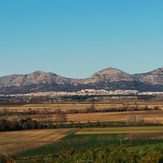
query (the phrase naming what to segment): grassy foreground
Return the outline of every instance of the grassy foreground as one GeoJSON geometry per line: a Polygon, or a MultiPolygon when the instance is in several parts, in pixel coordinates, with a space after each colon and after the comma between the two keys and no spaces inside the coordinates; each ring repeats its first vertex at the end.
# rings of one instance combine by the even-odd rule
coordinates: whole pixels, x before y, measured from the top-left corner
{"type": "MultiPolygon", "coordinates": [[[[163,143],[163,127],[159,126],[161,127],[124,127],[118,128],[120,127],[106,128],[93,128],[75,129],[68,131],[64,131],[63,129],[63,133],[68,133],[58,141],[52,141],[52,142],[39,147],[39,146],[30,150],[27,150],[23,152],[18,153],[13,157],[18,158],[35,156],[46,155],[56,153],[63,149],[67,150],[73,148],[73,149],[94,148],[104,148],[113,145],[126,145],[129,147],[139,146],[153,144],[158,144],[163,143]]],[[[57,133],[57,130],[53,130],[56,131],[57,133]]]]}
{"type": "Polygon", "coordinates": [[[162,163],[163,161],[163,148],[159,147],[151,148],[147,147],[144,151],[136,149],[130,149],[127,147],[123,145],[119,146],[112,146],[100,148],[84,148],[80,149],[80,148],[77,149],[71,148],[67,150],[65,149],[56,154],[55,153],[38,157],[22,158],[13,160],[9,160],[12,162],[17,163],[68,163],[118,163],[162,163]]]}

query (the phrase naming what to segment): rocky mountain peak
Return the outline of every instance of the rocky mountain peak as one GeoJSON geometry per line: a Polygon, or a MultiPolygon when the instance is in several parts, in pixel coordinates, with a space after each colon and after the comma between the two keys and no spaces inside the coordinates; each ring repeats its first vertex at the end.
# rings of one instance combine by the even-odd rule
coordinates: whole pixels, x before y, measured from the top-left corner
{"type": "Polygon", "coordinates": [[[96,74],[101,75],[106,75],[111,74],[124,73],[124,72],[120,70],[115,68],[110,67],[108,68],[104,68],[106,69],[101,70],[94,74],[94,75],[98,75],[96,74]]]}
{"type": "Polygon", "coordinates": [[[22,92],[29,92],[37,90],[38,91],[47,91],[51,90],[64,91],[73,91],[77,90],[93,88],[94,89],[112,89],[110,90],[119,89],[130,89],[145,90],[149,91],[152,90],[163,91],[163,68],[161,68],[145,73],[131,75],[121,70],[114,68],[110,67],[105,69],[104,69],[94,74],[89,78],[85,79],[76,79],[66,78],[53,73],[48,73],[41,71],[36,71],[32,73],[23,75],[10,75],[2,77],[0,77],[0,91],[1,93],[22,92]]]}
{"type": "Polygon", "coordinates": [[[102,81],[114,82],[117,81],[127,81],[125,80],[131,81],[133,80],[131,75],[121,70],[114,68],[111,67],[107,68],[97,72],[98,73],[93,74],[90,79],[92,79],[93,82],[102,81]]]}
{"type": "Polygon", "coordinates": [[[135,79],[140,81],[141,82],[150,84],[154,85],[158,84],[159,85],[163,85],[163,68],[159,68],[157,69],[156,69],[152,71],[146,73],[138,74],[135,75],[135,79]]]}
{"type": "Polygon", "coordinates": [[[45,74],[46,72],[38,70],[36,71],[35,71],[32,73],[30,74],[45,74]]]}
{"type": "Polygon", "coordinates": [[[163,68],[159,68],[152,71],[148,73],[150,73],[154,75],[163,75],[163,68]]]}

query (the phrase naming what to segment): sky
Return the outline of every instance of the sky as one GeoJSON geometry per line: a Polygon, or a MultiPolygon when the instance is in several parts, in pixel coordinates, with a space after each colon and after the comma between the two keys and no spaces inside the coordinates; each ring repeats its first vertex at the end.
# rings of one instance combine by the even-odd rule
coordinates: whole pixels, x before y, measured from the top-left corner
{"type": "Polygon", "coordinates": [[[150,71],[157,68],[163,67],[163,0],[0,0],[0,76],[12,74],[24,74],[33,72],[38,70],[55,73],[65,77],[80,78],[88,77],[100,70],[108,67],[112,67],[120,69],[131,74],[150,71]]]}

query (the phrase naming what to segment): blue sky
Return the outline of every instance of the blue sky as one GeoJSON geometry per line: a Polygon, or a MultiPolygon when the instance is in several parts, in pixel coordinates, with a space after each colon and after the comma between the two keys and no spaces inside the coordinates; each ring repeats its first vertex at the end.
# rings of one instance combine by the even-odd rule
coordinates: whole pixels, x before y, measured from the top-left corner
{"type": "Polygon", "coordinates": [[[133,73],[146,72],[163,66],[163,0],[0,0],[0,76],[11,74],[20,74],[29,73],[38,70],[49,72],[53,72],[63,76],[69,77],[80,78],[88,77],[93,73],[101,69],[108,67],[116,67],[132,74],[133,73]]]}

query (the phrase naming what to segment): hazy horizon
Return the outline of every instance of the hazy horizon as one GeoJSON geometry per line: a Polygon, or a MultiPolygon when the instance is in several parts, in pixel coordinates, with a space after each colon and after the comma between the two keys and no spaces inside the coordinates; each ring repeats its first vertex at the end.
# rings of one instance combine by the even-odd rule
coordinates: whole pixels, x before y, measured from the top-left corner
{"type": "Polygon", "coordinates": [[[50,0],[46,1],[42,0],[30,0],[26,1],[16,0],[15,1],[9,0],[1,2],[0,11],[0,77],[12,74],[27,74],[38,70],[42,71],[55,73],[62,76],[70,78],[86,78],[98,71],[108,67],[113,67],[124,71],[131,74],[148,72],[158,68],[163,67],[162,60],[163,62],[163,23],[162,19],[163,15],[163,2],[159,0],[158,1],[148,0],[139,0],[135,1],[125,0],[124,1],[118,0],[104,0],[100,1],[96,0],[77,0],[62,1],[58,0],[54,1],[50,0]]]}

